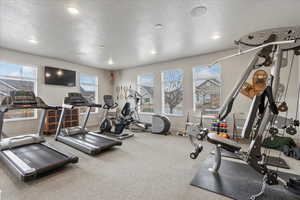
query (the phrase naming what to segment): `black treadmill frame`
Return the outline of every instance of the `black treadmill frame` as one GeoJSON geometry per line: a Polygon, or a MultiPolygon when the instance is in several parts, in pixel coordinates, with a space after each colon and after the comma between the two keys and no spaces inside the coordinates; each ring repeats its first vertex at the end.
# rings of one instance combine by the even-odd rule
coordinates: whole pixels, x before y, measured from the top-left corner
{"type": "MultiPolygon", "coordinates": [[[[46,113],[48,109],[57,109],[57,107],[52,107],[42,103],[39,106],[39,103],[27,105],[24,101],[24,106],[19,103],[16,105],[14,105],[13,102],[9,105],[0,107],[0,143],[3,139],[3,135],[2,128],[3,130],[4,117],[5,113],[10,110],[23,109],[42,109],[42,113],[41,113],[39,122],[38,133],[35,134],[40,140],[36,142],[32,141],[31,143],[21,144],[7,148],[1,149],[0,152],[0,159],[15,176],[22,181],[28,181],[36,178],[43,174],[64,166],[70,163],[77,163],[79,158],[68,153],[62,152],[44,141],[43,134],[43,130],[45,123],[46,113]],[[46,152],[50,154],[49,152],[59,154],[62,158],[60,162],[53,163],[53,164],[46,167],[40,168],[33,168],[28,164],[19,156],[12,151],[14,149],[23,148],[26,146],[30,146],[33,145],[43,145],[42,149],[46,152]]],[[[26,137],[33,137],[33,135],[23,135],[19,136],[6,138],[8,140],[19,140],[26,137]]]]}
{"type": "Polygon", "coordinates": [[[101,135],[94,132],[88,131],[86,129],[86,125],[88,121],[91,111],[92,107],[101,107],[101,105],[97,104],[89,104],[87,100],[86,100],[81,103],[77,103],[72,105],[69,101],[68,103],[70,104],[63,104],[61,114],[56,133],[55,138],[55,140],[63,143],[78,150],[91,155],[95,155],[114,146],[118,146],[122,145],[122,141],[121,141],[117,139],[106,136],[101,135]],[[88,107],[88,111],[83,122],[83,125],[78,127],[78,128],[82,129],[80,133],[70,135],[66,135],[62,133],[62,125],[65,117],[66,109],[72,109],[76,107],[88,107]],[[101,144],[97,145],[94,145],[80,139],[74,137],[80,135],[84,136],[85,134],[90,135],[94,137],[105,139],[107,144],[105,145],[101,144]]]}
{"type": "MultiPolygon", "coordinates": [[[[22,169],[15,161],[11,159],[9,155],[7,155],[8,153],[11,155],[12,152],[15,156],[18,156],[11,151],[12,150],[5,150],[0,152],[0,159],[17,178],[22,181],[29,181],[35,179],[44,174],[51,171],[62,167],[70,163],[77,163],[78,161],[78,157],[76,157],[70,154],[69,155],[64,152],[64,153],[61,152],[50,145],[48,143],[44,142],[45,143],[31,144],[29,145],[41,145],[47,147],[50,151],[46,150],[49,152],[52,151],[55,153],[60,154],[61,157],[65,157],[61,161],[49,166],[37,169],[32,167],[33,171],[29,171],[27,172],[23,170],[22,169]]],[[[25,163],[22,159],[18,158],[21,160],[25,163]]]]}

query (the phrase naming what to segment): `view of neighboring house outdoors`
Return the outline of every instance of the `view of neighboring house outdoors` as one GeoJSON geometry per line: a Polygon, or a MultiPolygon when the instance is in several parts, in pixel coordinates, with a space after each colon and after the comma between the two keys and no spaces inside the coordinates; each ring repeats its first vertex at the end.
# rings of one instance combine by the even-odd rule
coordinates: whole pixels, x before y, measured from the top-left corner
{"type": "Polygon", "coordinates": [[[139,108],[139,112],[153,113],[154,111],[154,106],[153,102],[154,94],[154,74],[145,74],[143,75],[139,75],[137,78],[137,90],[141,97],[139,108]]]}
{"type": "Polygon", "coordinates": [[[194,68],[194,107],[196,111],[201,111],[203,115],[214,115],[218,113],[218,109],[220,108],[221,88],[221,70],[220,66],[216,65],[212,66],[207,66],[194,68]]]}
{"type": "MultiPolygon", "coordinates": [[[[1,103],[4,98],[4,97],[9,95],[11,91],[15,90],[19,90],[34,91],[36,95],[37,70],[35,67],[23,66],[21,65],[2,62],[0,62],[0,101],[1,103]]],[[[36,116],[36,112],[34,110],[30,109],[26,109],[22,110],[17,110],[9,111],[9,112],[5,114],[5,119],[17,119],[32,118],[36,116]]]]}
{"type": "MultiPolygon", "coordinates": [[[[83,96],[91,102],[94,103],[98,103],[98,80],[97,76],[93,76],[84,74],[80,74],[80,91],[83,96]]],[[[85,113],[87,112],[87,108],[85,107],[80,107],[80,113],[85,113]]],[[[97,112],[97,108],[92,108],[91,112],[97,112]]]]}
{"type": "Polygon", "coordinates": [[[162,72],[162,76],[163,100],[162,99],[163,106],[162,106],[164,115],[165,114],[178,115],[183,115],[183,77],[184,73],[183,70],[172,70],[174,71],[170,71],[162,72]]]}

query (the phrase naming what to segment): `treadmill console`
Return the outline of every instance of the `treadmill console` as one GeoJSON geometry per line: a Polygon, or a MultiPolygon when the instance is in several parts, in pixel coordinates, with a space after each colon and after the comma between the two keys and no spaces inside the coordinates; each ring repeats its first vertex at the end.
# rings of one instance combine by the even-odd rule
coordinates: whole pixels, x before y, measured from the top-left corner
{"type": "Polygon", "coordinates": [[[2,106],[23,106],[27,105],[29,106],[36,105],[37,103],[35,95],[32,91],[11,91],[9,96],[6,96],[1,103],[2,106]]]}
{"type": "Polygon", "coordinates": [[[11,91],[9,96],[6,96],[1,103],[2,106],[8,106],[10,110],[11,109],[15,109],[38,108],[46,108],[49,106],[40,98],[35,96],[34,92],[30,91],[18,90],[14,90],[16,91],[11,91]]]}
{"type": "Polygon", "coordinates": [[[68,95],[69,96],[65,97],[64,103],[66,104],[80,106],[86,106],[90,104],[90,102],[84,97],[83,97],[81,93],[68,93],[68,95]]]}
{"type": "Polygon", "coordinates": [[[24,105],[37,104],[36,98],[34,92],[30,91],[11,91],[10,94],[11,100],[13,105],[24,105]]]}

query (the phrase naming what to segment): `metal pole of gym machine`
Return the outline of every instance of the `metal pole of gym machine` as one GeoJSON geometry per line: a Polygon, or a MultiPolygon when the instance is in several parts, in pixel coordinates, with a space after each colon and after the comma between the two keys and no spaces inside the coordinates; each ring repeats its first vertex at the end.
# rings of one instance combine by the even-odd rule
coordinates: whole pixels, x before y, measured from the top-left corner
{"type": "Polygon", "coordinates": [[[89,106],[88,108],[88,112],[86,114],[85,118],[83,122],[82,129],[85,130],[88,120],[89,119],[92,107],[93,106],[89,106]]]}
{"type": "Polygon", "coordinates": [[[256,65],[258,61],[259,57],[257,52],[254,57],[250,62],[248,65],[248,66],[244,72],[241,76],[240,80],[236,82],[236,83],[229,95],[228,95],[220,109],[219,114],[219,116],[223,116],[225,111],[227,110],[227,108],[231,101],[232,101],[236,98],[239,93],[240,89],[242,88],[244,84],[247,80],[249,76],[249,75],[256,67],[256,65]]]}
{"type": "MultiPolygon", "coordinates": [[[[278,86],[279,88],[280,78],[280,73],[282,62],[282,56],[283,54],[281,48],[278,46],[277,45],[276,58],[275,63],[271,70],[271,80],[270,80],[272,83],[272,92],[275,100],[276,98],[277,100],[278,86]]],[[[258,135],[262,136],[270,120],[269,120],[271,116],[272,115],[270,110],[267,106],[265,114],[262,120],[261,124],[259,128],[258,135]]]]}
{"type": "Polygon", "coordinates": [[[4,115],[7,110],[7,109],[2,107],[1,109],[0,107],[0,143],[3,137],[3,129],[4,115]]]}
{"type": "MultiPolygon", "coordinates": [[[[270,110],[269,106],[267,106],[261,122],[259,126],[258,132],[256,136],[252,141],[250,145],[250,147],[247,160],[250,165],[255,169],[259,170],[259,166],[257,166],[256,160],[257,159],[251,155],[261,155],[261,151],[260,153],[261,148],[262,138],[265,131],[267,127],[270,122],[270,120],[273,115],[270,110]]],[[[283,54],[282,50],[278,45],[277,48],[275,56],[276,59],[274,64],[272,67],[271,72],[271,76],[269,84],[272,84],[272,92],[275,100],[277,97],[280,79],[280,72],[282,64],[282,58],[283,54]]]]}

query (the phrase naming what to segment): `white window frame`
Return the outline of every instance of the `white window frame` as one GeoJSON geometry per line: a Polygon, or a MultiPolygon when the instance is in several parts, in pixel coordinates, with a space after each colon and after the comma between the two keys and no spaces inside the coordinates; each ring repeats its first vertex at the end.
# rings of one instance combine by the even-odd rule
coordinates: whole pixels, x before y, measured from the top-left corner
{"type": "MultiPolygon", "coordinates": [[[[81,80],[80,77],[81,76],[86,76],[95,77],[96,79],[96,85],[93,84],[83,83],[83,85],[92,86],[96,86],[95,97],[95,103],[98,104],[99,100],[99,79],[97,75],[92,75],[85,73],[79,73],[79,89],[80,91],[81,84],[82,84],[80,80],[81,80]]],[[[96,107],[94,112],[91,112],[91,114],[95,114],[99,113],[99,108],[96,107]]],[[[80,108],[79,111],[80,115],[84,115],[88,113],[86,112],[80,112],[80,108]]]]}
{"type": "MultiPolygon", "coordinates": [[[[155,81],[155,73],[145,73],[137,75],[137,79],[136,77],[137,83],[137,90],[140,94],[139,87],[140,89],[139,84],[139,77],[145,75],[149,75],[149,74],[153,75],[153,85],[155,81]]],[[[153,105],[153,112],[142,112],[141,109],[140,105],[138,108],[138,112],[141,114],[148,115],[153,115],[155,113],[154,109],[155,111],[154,103],[153,105]]],[[[153,94],[152,101],[154,102],[154,84],[153,87],[153,94]]]]}
{"type": "MultiPolygon", "coordinates": [[[[196,109],[196,101],[197,103],[196,99],[195,86],[196,88],[195,81],[196,81],[195,77],[196,69],[202,67],[208,67],[209,65],[206,66],[204,65],[196,67],[193,68],[193,75],[192,73],[193,79],[193,84],[192,82],[193,88],[193,110],[194,112],[198,111],[196,109]]],[[[215,119],[215,116],[213,115],[204,115],[201,117],[208,119],[215,119]]],[[[220,73],[221,85],[222,83],[222,68],[220,64],[217,64],[217,67],[218,65],[220,69],[220,73]]],[[[220,108],[222,105],[221,106],[222,99],[222,85],[220,88],[220,108]]]]}
{"type": "MultiPolygon", "coordinates": [[[[19,65],[23,67],[29,67],[34,69],[35,73],[35,79],[34,79],[27,77],[10,76],[4,75],[0,75],[0,78],[7,79],[15,80],[19,80],[32,81],[34,84],[34,92],[36,96],[38,96],[37,92],[38,76],[38,67],[34,66],[23,65],[21,64],[17,64],[15,65],[19,65]]],[[[38,118],[37,115],[37,109],[33,109],[34,111],[34,116],[32,117],[21,117],[10,119],[4,119],[4,122],[23,121],[32,120],[36,120],[38,118]]],[[[15,64],[16,63],[11,63],[3,61],[0,62],[11,64],[15,64]]]]}
{"type": "Polygon", "coordinates": [[[184,107],[185,109],[184,100],[184,75],[185,71],[183,69],[177,68],[176,69],[172,69],[161,71],[161,95],[162,99],[161,97],[162,105],[161,110],[164,115],[177,117],[181,117],[185,115],[185,111],[184,107]],[[183,75],[182,73],[182,82],[183,98],[183,102],[182,100],[183,107],[182,105],[183,109],[183,110],[182,114],[178,114],[166,113],[165,110],[165,101],[164,96],[165,98],[164,91],[164,83],[165,85],[164,78],[164,74],[165,72],[169,72],[178,71],[178,70],[182,71],[183,75]]]}

